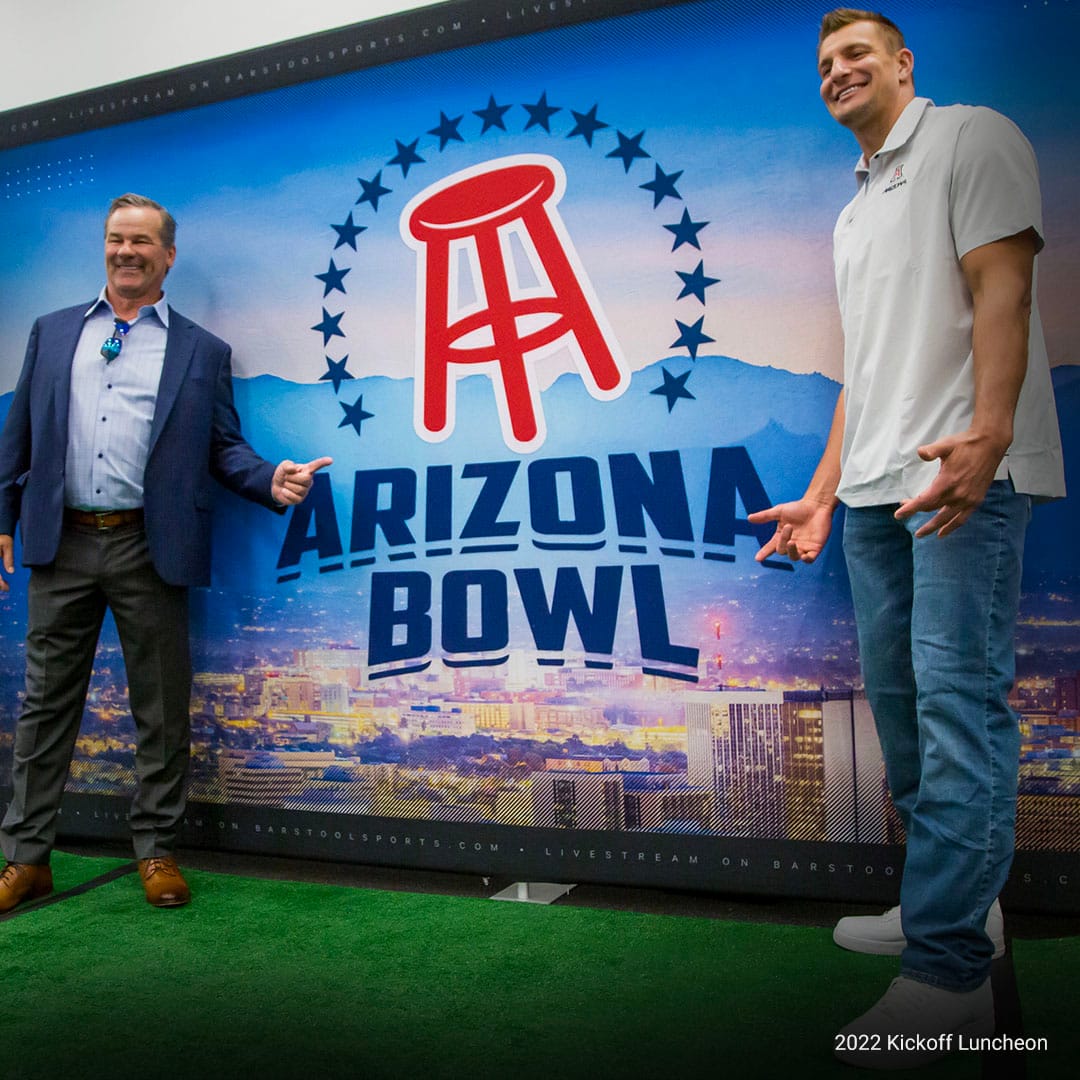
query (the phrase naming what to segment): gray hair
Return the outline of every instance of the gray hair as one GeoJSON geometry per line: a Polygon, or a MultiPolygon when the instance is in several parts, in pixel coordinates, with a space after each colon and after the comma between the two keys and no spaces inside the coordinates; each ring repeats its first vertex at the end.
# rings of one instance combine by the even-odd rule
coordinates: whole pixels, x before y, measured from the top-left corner
{"type": "Polygon", "coordinates": [[[157,202],[145,196],[132,193],[126,193],[112,200],[105,221],[105,227],[107,232],[109,221],[114,212],[123,207],[141,207],[159,211],[161,222],[159,231],[160,241],[165,248],[175,247],[176,221],[166,208],[157,202]]]}

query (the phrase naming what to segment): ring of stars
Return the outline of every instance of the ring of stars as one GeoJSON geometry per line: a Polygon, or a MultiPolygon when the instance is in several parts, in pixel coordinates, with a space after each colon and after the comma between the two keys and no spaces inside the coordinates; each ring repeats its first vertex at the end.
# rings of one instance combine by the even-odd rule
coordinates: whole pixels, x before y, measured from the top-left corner
{"type": "MultiPolygon", "coordinates": [[[[521,133],[538,128],[553,136],[552,120],[559,114],[568,114],[573,120],[565,138],[582,138],[590,149],[596,148],[604,157],[621,163],[625,176],[641,161],[652,161],[653,177],[637,186],[651,195],[654,211],[669,201],[683,202],[677,186],[684,171],[666,172],[644,147],[645,131],[629,134],[598,118],[598,103],[584,112],[549,103],[546,90],[535,103],[498,102],[492,93],[485,106],[471,111],[481,126],[474,138],[482,138],[491,128],[507,132],[507,118],[517,108],[528,114],[521,133]],[[600,141],[616,144],[607,151],[600,141]]],[[[421,136],[406,143],[395,138],[395,152],[371,178],[357,177],[361,192],[343,222],[330,226],[338,236],[333,251],[347,247],[358,253],[357,240],[370,226],[357,224],[354,215],[366,206],[377,215],[381,200],[394,194],[392,173],[384,180],[384,172],[398,168],[404,181],[412,168],[424,165],[429,160],[418,151],[421,136]]],[[[332,256],[325,271],[314,275],[323,285],[322,319],[310,328],[322,334],[324,350],[335,337],[347,339],[341,324],[345,311],[332,315],[325,305],[333,292],[348,295],[344,280],[352,267],[339,267],[332,256]]],[[[707,290],[722,280],[706,274],[702,257],[693,269],[674,271],[681,283],[676,303],[691,297],[704,307],[707,290]]],[[[684,205],[679,221],[662,225],[674,237],[671,252],[686,248],[701,252],[700,233],[710,222],[694,220],[684,205]]],[[[696,361],[699,346],[716,340],[703,333],[704,314],[692,323],[674,319],[679,334],[669,347],[687,350],[689,361],[696,361]]],[[[665,399],[669,415],[679,400],[697,400],[685,387],[692,368],[675,377],[662,367],[663,384],[649,392],[665,399]]],[[[451,142],[467,142],[460,128],[467,115],[449,116],[440,110],[438,123],[425,133],[438,139],[438,153],[442,153],[451,142]]],[[[346,369],[348,355],[336,360],[326,355],[327,370],[318,380],[331,382],[337,397],[343,383],[356,377],[346,369]]],[[[350,425],[360,437],[363,422],[376,415],[363,408],[363,394],[352,403],[339,402],[345,414],[339,426],[350,425]]]]}

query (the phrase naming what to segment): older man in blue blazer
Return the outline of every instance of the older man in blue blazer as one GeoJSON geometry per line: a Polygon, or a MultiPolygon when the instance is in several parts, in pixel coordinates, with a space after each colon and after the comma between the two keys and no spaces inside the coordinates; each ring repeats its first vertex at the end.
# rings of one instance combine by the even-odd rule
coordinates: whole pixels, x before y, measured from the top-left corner
{"type": "MultiPolygon", "coordinates": [[[[210,525],[214,479],[239,495],[279,512],[305,499],[316,470],[331,463],[327,457],[303,464],[264,461],[244,440],[232,399],[230,346],[167,306],[162,285],[175,259],[175,221],[162,205],[131,193],[112,201],[105,223],[106,284],[96,300],[38,318],[0,440],[0,564],[9,575],[14,571],[14,529],[20,523],[23,563],[30,567],[25,696],[15,733],[12,799],[0,829],[0,845],[8,862],[0,877],[0,913],[52,891],[50,858],[62,794],[78,732],[104,612],[111,608],[120,635],[137,735],[137,788],[129,820],[146,900],[158,907],[180,906],[191,897],[173,854],[184,805],[190,734],[189,709],[191,673],[187,588],[210,582],[210,525]]],[[[10,587],[0,574],[0,592],[10,587]]]]}

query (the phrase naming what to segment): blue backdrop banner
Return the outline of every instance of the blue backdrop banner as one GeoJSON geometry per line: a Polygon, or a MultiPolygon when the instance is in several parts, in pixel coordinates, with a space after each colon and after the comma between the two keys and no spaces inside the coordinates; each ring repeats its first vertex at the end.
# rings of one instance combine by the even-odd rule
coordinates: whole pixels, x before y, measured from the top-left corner
{"type": "MultiPolygon", "coordinates": [[[[856,144],[822,107],[814,61],[820,9],[801,2],[766,7],[716,2],[616,5],[567,0],[547,5],[455,3],[2,116],[0,121],[0,414],[6,412],[34,316],[97,295],[102,217],[112,196],[134,190],[164,202],[180,222],[169,302],[233,344],[236,401],[248,439],[268,459],[334,457],[304,504],[279,519],[222,491],[216,509],[214,586],[194,594],[194,748],[188,842],[512,874],[886,898],[896,890],[903,848],[859,674],[854,622],[838,539],[812,567],[753,558],[772,530],[748,524],[749,512],[801,494],[821,452],[839,387],[842,350],[830,252],[833,221],[853,191],[856,144]]],[[[904,0],[891,8],[916,55],[919,94],[998,108],[1020,124],[1041,159],[1046,238],[1038,282],[1070,480],[1079,476],[1080,334],[1071,294],[1080,275],[1078,89],[1070,68],[1080,15],[1070,4],[904,0]]],[[[1080,570],[1060,539],[1080,533],[1076,499],[1037,507],[1028,540],[1014,699],[1023,730],[1018,860],[1010,888],[1030,906],[1080,907],[1080,570]]],[[[106,628],[72,772],[63,823],[68,831],[120,835],[133,781],[133,731],[116,633],[106,628]]],[[[26,577],[0,603],[0,785],[9,782],[11,735],[21,693],[26,577]]]]}

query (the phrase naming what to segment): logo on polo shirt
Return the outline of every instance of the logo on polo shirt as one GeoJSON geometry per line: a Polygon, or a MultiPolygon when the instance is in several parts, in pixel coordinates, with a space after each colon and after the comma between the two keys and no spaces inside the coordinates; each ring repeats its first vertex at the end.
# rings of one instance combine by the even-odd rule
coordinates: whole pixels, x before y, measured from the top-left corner
{"type": "Polygon", "coordinates": [[[906,184],[908,179],[904,176],[904,162],[895,167],[894,171],[888,185],[883,189],[883,193],[888,193],[906,184]]]}

